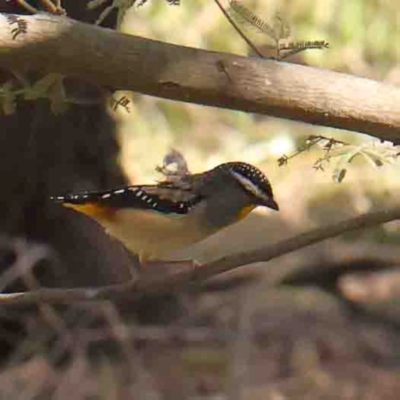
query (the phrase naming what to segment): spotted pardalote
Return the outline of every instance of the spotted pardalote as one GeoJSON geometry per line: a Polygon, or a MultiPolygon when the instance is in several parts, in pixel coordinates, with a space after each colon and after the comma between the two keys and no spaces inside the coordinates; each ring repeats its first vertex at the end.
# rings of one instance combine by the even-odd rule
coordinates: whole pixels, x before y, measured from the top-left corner
{"type": "Polygon", "coordinates": [[[164,181],[154,185],[136,185],[104,191],[79,193],[52,197],[55,201],[87,215],[95,220],[132,252],[138,254],[141,260],[154,259],[161,259],[170,252],[202,240],[214,233],[242,219],[258,205],[276,210],[280,209],[274,198],[272,188],[267,178],[258,168],[243,162],[231,162],[222,164],[211,170],[196,174],[186,174],[179,179],[164,181]]]}

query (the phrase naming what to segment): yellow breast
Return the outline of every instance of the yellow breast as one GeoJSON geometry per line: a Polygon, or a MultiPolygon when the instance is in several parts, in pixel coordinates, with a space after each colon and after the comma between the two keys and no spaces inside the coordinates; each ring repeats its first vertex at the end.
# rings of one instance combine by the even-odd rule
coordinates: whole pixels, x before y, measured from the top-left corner
{"type": "MultiPolygon", "coordinates": [[[[115,209],[99,205],[95,203],[77,204],[65,203],[64,205],[87,215],[94,219],[112,236],[118,240],[129,250],[138,255],[141,260],[168,258],[168,254],[204,239],[215,231],[203,224],[201,210],[187,214],[165,214],[151,210],[129,208],[115,209]]],[[[247,216],[255,208],[254,204],[242,208],[237,217],[237,221],[247,216]]]]}
{"type": "Polygon", "coordinates": [[[176,214],[164,214],[151,210],[133,209],[135,208],[114,209],[101,206],[95,203],[77,204],[65,203],[65,207],[70,207],[91,217],[104,227],[109,234],[117,239],[128,249],[139,256],[141,260],[148,259],[161,259],[174,251],[203,239],[208,236],[209,232],[201,231],[192,216],[187,214],[180,215],[176,214]]]}

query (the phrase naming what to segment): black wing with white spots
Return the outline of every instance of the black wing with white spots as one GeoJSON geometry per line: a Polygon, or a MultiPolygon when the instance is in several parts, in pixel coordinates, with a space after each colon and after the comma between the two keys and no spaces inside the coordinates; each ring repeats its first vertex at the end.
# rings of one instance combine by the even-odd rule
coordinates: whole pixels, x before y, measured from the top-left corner
{"type": "Polygon", "coordinates": [[[230,162],[221,165],[211,170],[200,174],[184,175],[173,180],[167,180],[154,185],[130,186],[123,188],[99,192],[90,192],[52,197],[57,202],[73,204],[86,204],[90,203],[105,207],[116,208],[131,208],[153,210],[168,214],[186,214],[202,200],[218,191],[221,185],[227,184],[224,180],[227,176],[233,177],[243,189],[254,197],[259,205],[264,205],[277,210],[278,206],[274,200],[271,186],[265,175],[257,168],[249,164],[241,162],[230,162]]]}
{"type": "Polygon", "coordinates": [[[119,209],[124,208],[131,208],[153,210],[164,213],[185,214],[201,200],[201,197],[194,194],[190,191],[184,191],[169,185],[164,186],[162,185],[145,185],[141,186],[130,186],[123,188],[100,192],[86,192],[78,194],[71,194],[64,196],[56,196],[51,199],[61,203],[78,204],[96,203],[101,206],[119,209]]]}

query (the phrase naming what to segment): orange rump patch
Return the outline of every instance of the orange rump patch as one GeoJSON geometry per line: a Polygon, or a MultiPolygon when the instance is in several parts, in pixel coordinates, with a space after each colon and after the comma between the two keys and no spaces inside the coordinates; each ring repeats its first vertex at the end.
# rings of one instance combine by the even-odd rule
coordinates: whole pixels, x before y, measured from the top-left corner
{"type": "Polygon", "coordinates": [[[94,202],[89,202],[83,204],[63,203],[63,206],[71,208],[84,214],[94,219],[101,220],[107,220],[113,218],[115,211],[113,208],[106,207],[94,202]]]}

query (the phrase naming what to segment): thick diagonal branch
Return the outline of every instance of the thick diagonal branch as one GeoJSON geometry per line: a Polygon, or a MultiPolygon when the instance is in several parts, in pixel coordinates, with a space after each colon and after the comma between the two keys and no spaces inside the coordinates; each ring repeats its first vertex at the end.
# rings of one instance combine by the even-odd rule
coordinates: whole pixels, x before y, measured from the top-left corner
{"type": "Polygon", "coordinates": [[[60,289],[42,289],[37,291],[5,294],[0,294],[0,306],[23,304],[33,304],[37,302],[62,303],[72,303],[80,301],[93,301],[107,299],[117,299],[127,295],[130,299],[139,298],[145,294],[159,294],[163,292],[176,291],[190,284],[195,284],[220,273],[229,271],[242,266],[259,262],[266,262],[291,252],[339,235],[347,232],[370,227],[387,222],[400,219],[400,208],[394,208],[383,211],[369,213],[325,227],[319,228],[283,241],[259,249],[228,256],[193,269],[188,269],[175,273],[152,275],[152,278],[134,280],[125,283],[96,288],[60,289]]]}
{"type": "Polygon", "coordinates": [[[117,89],[128,89],[147,94],[177,100],[264,114],[321,125],[362,132],[384,139],[400,143],[400,89],[366,79],[321,69],[256,58],[250,58],[168,44],[77,22],[66,18],[42,14],[22,17],[27,24],[27,30],[15,36],[16,23],[12,24],[5,14],[0,14],[0,68],[22,72],[32,70],[43,74],[54,72],[77,77],[96,84],[117,89]]]}

